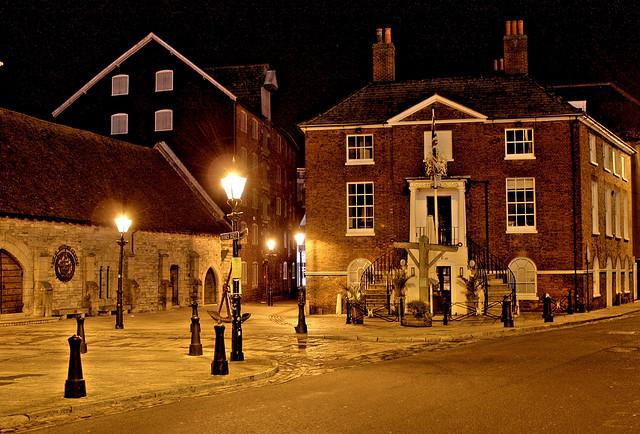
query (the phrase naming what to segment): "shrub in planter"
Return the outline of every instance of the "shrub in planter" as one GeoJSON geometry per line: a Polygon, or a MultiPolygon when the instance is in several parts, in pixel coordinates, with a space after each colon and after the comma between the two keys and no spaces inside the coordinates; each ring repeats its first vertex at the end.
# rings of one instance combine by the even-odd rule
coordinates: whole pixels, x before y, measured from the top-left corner
{"type": "Polygon", "coordinates": [[[424,319],[427,315],[428,309],[427,305],[424,301],[418,300],[411,300],[407,305],[407,311],[413,315],[417,319],[424,319]]]}

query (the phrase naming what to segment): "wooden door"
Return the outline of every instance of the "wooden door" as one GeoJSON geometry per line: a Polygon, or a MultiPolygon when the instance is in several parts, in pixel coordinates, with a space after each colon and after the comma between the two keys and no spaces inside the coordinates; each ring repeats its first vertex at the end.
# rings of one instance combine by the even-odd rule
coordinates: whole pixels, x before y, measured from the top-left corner
{"type": "Polygon", "coordinates": [[[0,250],[0,314],[17,313],[22,312],[23,303],[22,298],[23,289],[22,284],[23,271],[17,260],[4,250],[0,250]]]}

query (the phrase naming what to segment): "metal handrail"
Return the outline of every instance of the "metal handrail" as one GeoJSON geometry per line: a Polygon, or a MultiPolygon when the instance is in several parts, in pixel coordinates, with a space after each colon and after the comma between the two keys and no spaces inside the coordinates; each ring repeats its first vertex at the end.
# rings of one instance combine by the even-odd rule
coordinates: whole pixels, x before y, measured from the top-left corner
{"type": "Polygon", "coordinates": [[[481,280],[484,293],[484,310],[483,314],[487,315],[489,310],[488,289],[488,277],[491,273],[508,285],[510,292],[509,298],[512,306],[512,311],[516,315],[518,309],[516,293],[516,280],[514,274],[505,261],[501,258],[488,252],[487,248],[478,244],[469,237],[467,237],[468,255],[469,261],[473,260],[476,264],[476,272],[480,273],[481,280]]]}
{"type": "Polygon", "coordinates": [[[366,294],[369,287],[375,284],[379,284],[384,283],[386,290],[386,303],[387,311],[390,312],[390,300],[392,284],[394,277],[403,269],[400,261],[408,259],[405,249],[393,248],[374,260],[363,272],[360,281],[360,286],[361,300],[364,300],[364,308],[366,313],[366,294]]]}

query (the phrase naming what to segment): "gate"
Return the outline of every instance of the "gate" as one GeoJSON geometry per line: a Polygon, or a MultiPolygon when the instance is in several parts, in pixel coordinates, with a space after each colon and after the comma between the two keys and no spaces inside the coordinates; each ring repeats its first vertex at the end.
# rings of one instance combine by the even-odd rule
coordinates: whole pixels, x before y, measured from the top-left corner
{"type": "Polygon", "coordinates": [[[23,271],[17,260],[4,250],[0,250],[0,314],[18,313],[22,312],[23,303],[22,296],[22,283],[23,271]]]}

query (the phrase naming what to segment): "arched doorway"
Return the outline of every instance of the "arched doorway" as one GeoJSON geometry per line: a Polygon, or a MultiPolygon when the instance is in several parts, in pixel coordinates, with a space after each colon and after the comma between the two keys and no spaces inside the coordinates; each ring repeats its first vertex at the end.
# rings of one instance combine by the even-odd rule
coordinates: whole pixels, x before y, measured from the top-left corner
{"type": "Polygon", "coordinates": [[[179,269],[178,265],[170,265],[170,282],[172,298],[172,305],[175,306],[179,305],[179,290],[178,286],[179,278],[179,269]]]}
{"type": "Polygon", "coordinates": [[[22,286],[23,278],[23,273],[22,268],[16,259],[4,250],[0,250],[0,314],[18,313],[22,312],[23,302],[22,296],[23,292],[22,286]]]}
{"type": "Polygon", "coordinates": [[[216,303],[216,282],[215,275],[212,269],[210,267],[207,272],[205,277],[204,288],[204,304],[212,304],[216,303]]]}

